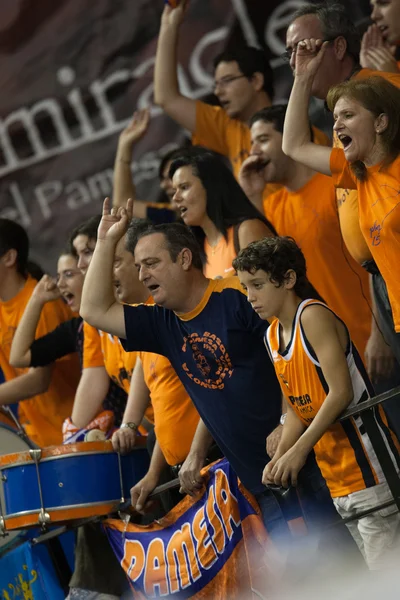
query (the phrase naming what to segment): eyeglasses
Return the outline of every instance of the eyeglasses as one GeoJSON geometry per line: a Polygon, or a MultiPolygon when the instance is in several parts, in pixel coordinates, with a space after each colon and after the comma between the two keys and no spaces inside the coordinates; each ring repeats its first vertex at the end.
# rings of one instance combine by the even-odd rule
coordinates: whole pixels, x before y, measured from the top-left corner
{"type": "Polygon", "coordinates": [[[239,79],[242,78],[248,78],[244,75],[239,75],[237,76],[228,76],[214,82],[213,89],[214,93],[218,86],[219,87],[224,88],[234,81],[239,79]]]}
{"type": "MultiPolygon", "coordinates": [[[[283,61],[288,63],[290,62],[294,52],[296,52],[297,47],[301,40],[298,40],[300,41],[296,43],[293,48],[287,48],[284,53],[281,54],[280,57],[283,61]]],[[[323,44],[325,42],[332,42],[337,38],[335,37],[336,38],[331,38],[323,40],[322,39],[323,44]]]]}

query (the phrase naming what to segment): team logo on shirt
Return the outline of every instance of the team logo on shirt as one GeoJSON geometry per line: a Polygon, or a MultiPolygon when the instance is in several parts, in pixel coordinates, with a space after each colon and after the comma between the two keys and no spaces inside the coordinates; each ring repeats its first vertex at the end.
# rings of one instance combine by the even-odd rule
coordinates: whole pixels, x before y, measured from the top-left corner
{"type": "Polygon", "coordinates": [[[282,373],[280,373],[279,376],[282,381],[289,390],[289,383],[282,373]]]}
{"type": "Polygon", "coordinates": [[[216,335],[209,332],[204,332],[203,334],[193,333],[184,338],[184,342],[182,347],[182,351],[190,355],[190,361],[183,363],[182,367],[188,377],[200,386],[210,389],[224,389],[225,383],[225,379],[231,377],[233,373],[233,369],[231,360],[220,338],[216,335]]]}
{"type": "Polygon", "coordinates": [[[124,382],[126,381],[129,386],[132,376],[132,374],[133,370],[128,370],[124,367],[119,369],[118,376],[112,375],[112,380],[113,380],[115,384],[124,389],[124,382]]]}

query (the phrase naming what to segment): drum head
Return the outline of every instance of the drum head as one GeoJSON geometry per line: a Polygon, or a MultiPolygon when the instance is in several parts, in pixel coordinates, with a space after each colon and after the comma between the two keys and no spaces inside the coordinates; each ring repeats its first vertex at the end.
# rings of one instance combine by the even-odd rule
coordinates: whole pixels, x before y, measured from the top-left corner
{"type": "MultiPolygon", "coordinates": [[[[0,455],[29,450],[31,446],[25,440],[18,436],[16,432],[10,427],[0,422],[0,455]]],[[[11,531],[5,536],[0,536],[0,553],[1,553],[21,534],[17,531],[11,531]]],[[[0,477],[0,502],[2,507],[4,507],[4,503],[3,484],[0,477]]]]}

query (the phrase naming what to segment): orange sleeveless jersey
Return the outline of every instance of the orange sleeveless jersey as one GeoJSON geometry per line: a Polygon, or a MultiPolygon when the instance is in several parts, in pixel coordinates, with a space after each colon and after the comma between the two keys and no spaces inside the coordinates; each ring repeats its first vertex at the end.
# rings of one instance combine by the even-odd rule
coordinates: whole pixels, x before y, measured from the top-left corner
{"type": "Polygon", "coordinates": [[[150,392],[151,401],[154,411],[155,433],[161,449],[168,464],[172,466],[182,463],[188,455],[199,420],[199,415],[195,407],[168,359],[162,355],[146,352],[140,352],[139,356],[142,363],[145,382],[150,392]]]}
{"type": "MultiPolygon", "coordinates": [[[[299,305],[294,320],[291,339],[285,351],[279,352],[280,343],[279,334],[279,321],[275,319],[267,331],[265,337],[266,345],[274,365],[282,391],[288,403],[294,410],[305,426],[309,426],[320,409],[329,391],[316,355],[306,337],[301,324],[301,315],[304,309],[312,304],[327,306],[315,300],[305,300],[299,305]]],[[[355,417],[343,422],[332,424],[314,447],[316,459],[333,497],[345,496],[349,494],[375,485],[384,481],[384,476],[368,436],[365,432],[361,418],[355,417]]],[[[354,392],[354,397],[349,407],[354,406],[369,397],[369,381],[363,370],[362,363],[349,338],[349,345],[346,355],[354,392]]],[[[383,411],[380,406],[375,412],[375,417],[394,461],[397,449],[388,427],[383,411]]]]}
{"type": "MultiPolygon", "coordinates": [[[[53,367],[51,381],[48,390],[44,393],[20,402],[18,407],[20,419],[24,426],[29,437],[41,447],[62,444],[62,425],[65,419],[71,415],[74,398],[80,375],[79,356],[75,353],[56,361],[53,367]]],[[[10,351],[13,337],[20,320],[37,283],[30,275],[22,289],[14,298],[6,302],[0,302],[0,367],[3,371],[6,382],[11,380],[28,371],[28,369],[18,369],[11,366],[9,362],[10,351]]],[[[39,338],[54,330],[61,323],[68,320],[72,317],[71,311],[63,301],[60,299],[46,304],[43,308],[36,330],[35,339],[39,338]]]]}
{"type": "MultiPolygon", "coordinates": [[[[353,189],[345,188],[338,188],[336,191],[337,202],[340,220],[342,235],[347,248],[354,259],[360,264],[372,258],[371,252],[361,232],[359,224],[358,200],[357,191],[353,189]]],[[[384,78],[397,87],[400,87],[400,74],[392,73],[387,73],[380,71],[375,71],[368,69],[362,69],[354,75],[351,79],[364,79],[369,77],[378,75],[384,78]]],[[[335,134],[334,137],[334,147],[342,148],[342,145],[335,134]]]]}
{"type": "Polygon", "coordinates": [[[207,258],[207,262],[203,270],[205,276],[210,279],[220,278],[224,278],[235,274],[232,265],[233,260],[237,255],[234,243],[234,228],[232,225],[227,232],[227,240],[223,235],[215,247],[210,246],[206,238],[204,245],[204,250],[207,258]]]}

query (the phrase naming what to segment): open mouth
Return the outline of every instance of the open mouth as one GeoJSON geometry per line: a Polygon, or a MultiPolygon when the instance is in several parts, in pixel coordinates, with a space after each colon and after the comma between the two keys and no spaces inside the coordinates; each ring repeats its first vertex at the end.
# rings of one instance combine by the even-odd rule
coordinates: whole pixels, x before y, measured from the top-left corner
{"type": "Polygon", "coordinates": [[[266,166],[270,164],[271,160],[269,159],[261,159],[256,163],[255,167],[256,171],[262,171],[266,166]]]}
{"type": "Polygon", "coordinates": [[[150,292],[152,295],[158,290],[160,286],[156,284],[151,284],[153,285],[147,286],[147,287],[150,292]]]}
{"type": "Polygon", "coordinates": [[[384,40],[385,39],[388,37],[388,27],[386,25],[385,25],[378,26],[384,40]]]}
{"type": "Polygon", "coordinates": [[[73,304],[75,296],[74,295],[74,294],[69,293],[65,293],[64,292],[63,297],[66,301],[68,305],[69,306],[71,306],[73,304]]]}
{"type": "Polygon", "coordinates": [[[343,149],[346,151],[350,146],[352,142],[352,138],[349,136],[345,134],[339,134],[338,137],[343,146],[343,149]]]}
{"type": "Polygon", "coordinates": [[[184,214],[187,212],[187,208],[182,206],[181,208],[180,206],[180,215],[183,219],[184,214]]]}

